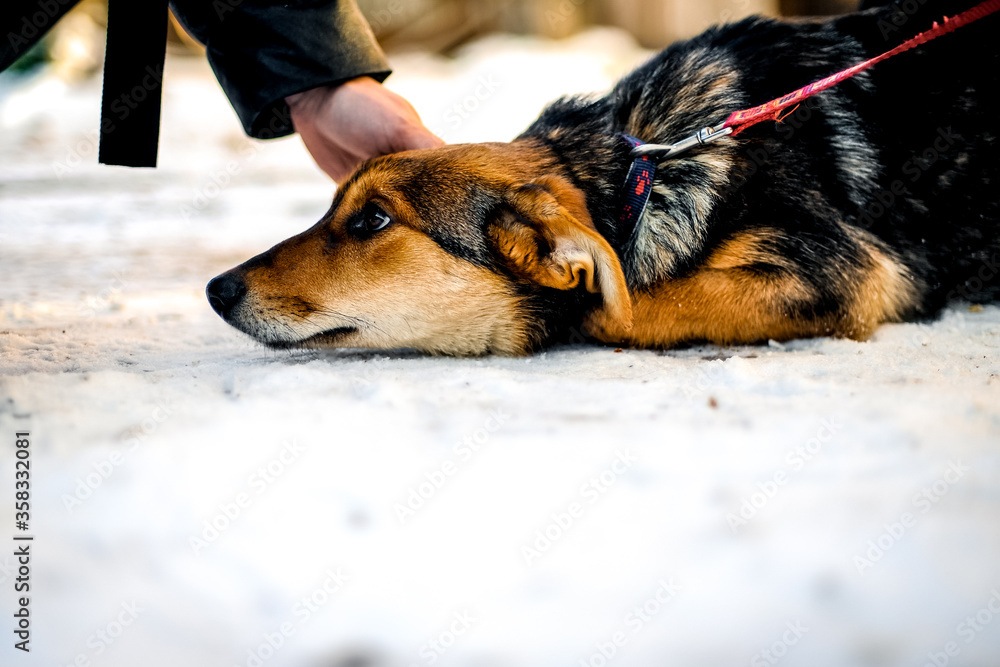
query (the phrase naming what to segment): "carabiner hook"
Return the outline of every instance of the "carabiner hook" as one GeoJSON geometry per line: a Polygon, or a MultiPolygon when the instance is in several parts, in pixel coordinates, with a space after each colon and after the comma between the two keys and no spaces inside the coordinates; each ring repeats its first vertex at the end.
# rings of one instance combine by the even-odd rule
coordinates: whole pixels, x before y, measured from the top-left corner
{"type": "Polygon", "coordinates": [[[733,133],[733,128],[720,125],[713,127],[705,127],[695,134],[671,145],[649,144],[644,144],[633,149],[630,154],[633,159],[641,157],[650,157],[658,162],[667,158],[673,158],[699,145],[710,143],[733,133]]]}

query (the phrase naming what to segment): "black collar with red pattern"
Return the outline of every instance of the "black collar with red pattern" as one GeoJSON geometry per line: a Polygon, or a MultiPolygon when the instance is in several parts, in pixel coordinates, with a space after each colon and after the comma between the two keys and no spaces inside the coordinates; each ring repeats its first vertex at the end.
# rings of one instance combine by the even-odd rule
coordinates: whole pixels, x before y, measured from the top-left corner
{"type": "MultiPolygon", "coordinates": [[[[620,238],[627,239],[631,237],[647,205],[653,186],[657,163],[647,155],[639,155],[634,157],[626,177],[621,204],[619,208],[618,226],[620,238]]],[[[633,150],[644,145],[642,141],[632,136],[624,134],[617,135],[630,146],[633,150]]]]}

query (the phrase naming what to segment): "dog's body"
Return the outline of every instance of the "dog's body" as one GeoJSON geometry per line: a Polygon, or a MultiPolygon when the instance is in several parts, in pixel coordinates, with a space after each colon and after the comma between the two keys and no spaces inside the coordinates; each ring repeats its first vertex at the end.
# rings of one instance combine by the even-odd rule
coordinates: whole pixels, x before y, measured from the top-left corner
{"type": "MultiPolygon", "coordinates": [[[[270,345],[411,348],[446,354],[524,353],[562,339],[581,326],[602,342],[660,348],[687,342],[746,343],[820,335],[866,338],[881,323],[934,314],[1000,252],[1000,173],[992,100],[1000,82],[1000,55],[991,42],[1000,18],[991,17],[895,58],[807,101],[780,123],[767,122],[661,163],[646,210],[633,229],[624,228],[619,213],[630,148],[619,134],[633,135],[649,143],[671,143],[724,120],[734,111],[763,103],[885,51],[942,19],[975,5],[973,1],[913,0],[914,14],[889,5],[824,22],[741,21],[671,47],[625,78],[606,97],[565,99],[552,104],[522,136],[510,144],[469,145],[399,154],[369,161],[339,190],[329,214],[314,227],[211,282],[209,301],[231,324],[270,345]]],[[[985,301],[996,294],[980,287],[974,296],[985,301]]]]}

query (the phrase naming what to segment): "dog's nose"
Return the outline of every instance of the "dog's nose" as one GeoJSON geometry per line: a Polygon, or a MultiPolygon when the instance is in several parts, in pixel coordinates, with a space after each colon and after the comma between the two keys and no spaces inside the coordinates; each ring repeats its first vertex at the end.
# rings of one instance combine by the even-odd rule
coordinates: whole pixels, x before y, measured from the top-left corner
{"type": "Polygon", "coordinates": [[[206,289],[206,293],[210,304],[217,313],[227,319],[232,310],[236,307],[246,294],[247,290],[245,283],[242,278],[230,272],[218,276],[209,282],[206,289]]]}

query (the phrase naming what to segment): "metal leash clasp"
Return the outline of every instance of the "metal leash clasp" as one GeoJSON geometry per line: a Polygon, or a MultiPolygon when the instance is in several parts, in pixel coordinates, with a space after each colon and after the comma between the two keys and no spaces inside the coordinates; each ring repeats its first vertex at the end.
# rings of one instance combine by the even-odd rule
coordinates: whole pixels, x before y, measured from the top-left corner
{"type": "Polygon", "coordinates": [[[714,127],[705,127],[695,134],[671,145],[649,144],[644,144],[633,149],[630,154],[631,158],[649,157],[657,161],[675,157],[699,145],[710,143],[733,133],[733,129],[723,123],[714,127]]]}

